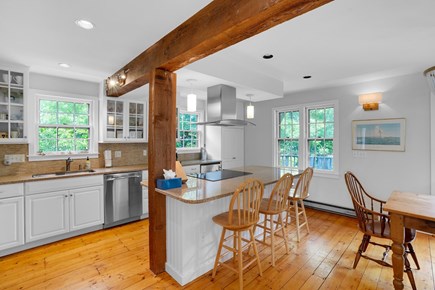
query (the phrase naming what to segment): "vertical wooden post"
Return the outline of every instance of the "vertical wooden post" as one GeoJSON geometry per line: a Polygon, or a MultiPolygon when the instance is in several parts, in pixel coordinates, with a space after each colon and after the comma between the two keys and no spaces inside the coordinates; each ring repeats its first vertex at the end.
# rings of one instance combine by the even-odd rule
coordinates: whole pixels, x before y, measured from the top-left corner
{"type": "Polygon", "coordinates": [[[166,199],[164,195],[155,192],[156,178],[162,178],[163,174],[162,169],[171,169],[175,171],[176,129],[176,74],[160,69],[155,69],[151,72],[149,84],[149,135],[148,147],[150,153],[148,159],[149,187],[149,240],[150,262],[150,269],[155,275],[165,271],[166,253],[166,199]]]}

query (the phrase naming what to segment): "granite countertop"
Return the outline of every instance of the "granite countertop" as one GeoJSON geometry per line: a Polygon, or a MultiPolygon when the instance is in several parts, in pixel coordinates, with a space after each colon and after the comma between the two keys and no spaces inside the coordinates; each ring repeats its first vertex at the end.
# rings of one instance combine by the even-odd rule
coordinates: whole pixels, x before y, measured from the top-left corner
{"type": "Polygon", "coordinates": [[[183,166],[200,165],[218,164],[219,164],[223,161],[219,160],[186,160],[184,161],[180,161],[180,162],[183,166]]]}
{"type": "Polygon", "coordinates": [[[36,181],[56,179],[63,178],[70,178],[86,176],[108,174],[115,173],[119,173],[133,171],[139,171],[147,169],[147,165],[143,164],[144,165],[137,165],[123,166],[107,168],[91,168],[96,172],[89,172],[76,174],[66,175],[61,175],[53,177],[34,177],[30,174],[14,175],[0,176],[0,185],[5,184],[27,182],[31,182],[36,181]]]}
{"type": "MultiPolygon", "coordinates": [[[[275,167],[257,166],[248,166],[236,168],[234,170],[249,172],[254,173],[239,177],[227,179],[219,181],[209,181],[192,177],[188,177],[187,181],[181,188],[177,188],[166,190],[156,189],[157,192],[186,203],[196,204],[203,203],[225,197],[233,194],[238,185],[247,179],[254,178],[261,180],[266,185],[275,183],[280,177],[286,173],[291,173],[295,176],[300,175],[301,171],[292,171],[275,167]]],[[[148,182],[143,182],[142,185],[147,186],[148,182]]]]}

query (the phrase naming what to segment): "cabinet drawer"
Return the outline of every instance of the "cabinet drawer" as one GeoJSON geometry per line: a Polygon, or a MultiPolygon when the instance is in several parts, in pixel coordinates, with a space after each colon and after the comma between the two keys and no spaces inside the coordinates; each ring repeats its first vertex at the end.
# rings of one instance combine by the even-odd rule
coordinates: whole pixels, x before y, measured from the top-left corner
{"type": "Polygon", "coordinates": [[[200,173],[200,166],[198,165],[193,165],[189,166],[183,166],[183,168],[186,174],[189,174],[200,173]]]}
{"type": "Polygon", "coordinates": [[[26,195],[31,195],[31,194],[51,192],[70,189],[83,188],[93,186],[98,186],[103,185],[103,175],[94,175],[92,176],[79,177],[69,178],[61,178],[50,180],[30,182],[25,183],[26,195]]]}
{"type": "Polygon", "coordinates": [[[0,199],[3,198],[15,197],[24,195],[24,187],[23,183],[16,183],[14,184],[10,184],[0,185],[0,199]]]}

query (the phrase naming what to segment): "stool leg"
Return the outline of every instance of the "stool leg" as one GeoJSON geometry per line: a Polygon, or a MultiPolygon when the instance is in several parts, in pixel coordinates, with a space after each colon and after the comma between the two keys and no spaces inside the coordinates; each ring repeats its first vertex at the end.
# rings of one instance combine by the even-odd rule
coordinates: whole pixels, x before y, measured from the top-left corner
{"type": "Polygon", "coordinates": [[[242,245],[241,234],[242,233],[238,232],[237,239],[238,261],[239,279],[239,289],[242,290],[243,290],[243,268],[242,249],[242,245]]]}
{"type": "Polygon", "coordinates": [[[221,238],[219,243],[218,250],[217,252],[215,261],[212,276],[212,278],[213,280],[216,274],[217,267],[220,259],[220,256],[224,240],[225,236],[226,229],[224,227],[222,230],[221,238]]]}
{"type": "Polygon", "coordinates": [[[278,223],[281,227],[281,229],[285,245],[286,249],[286,254],[289,254],[289,250],[287,238],[284,230],[284,227],[281,214],[279,214],[278,217],[278,223]]]}
{"type": "Polygon", "coordinates": [[[275,233],[274,228],[273,217],[274,216],[270,215],[270,225],[271,243],[271,252],[272,262],[272,266],[275,266],[275,250],[274,237],[275,233]]]}
{"type": "Polygon", "coordinates": [[[289,204],[286,210],[285,225],[287,228],[288,223],[290,208],[290,204],[289,204]]]}
{"type": "Polygon", "coordinates": [[[265,213],[264,217],[263,232],[263,242],[265,242],[266,236],[267,220],[267,216],[265,213]]]}
{"type": "Polygon", "coordinates": [[[303,200],[301,200],[301,205],[304,217],[307,230],[308,234],[310,233],[308,222],[305,209],[303,200]]]}
{"type": "Polygon", "coordinates": [[[260,276],[262,276],[262,272],[260,260],[256,245],[255,238],[251,227],[249,230],[251,238],[251,242],[253,243],[253,247],[256,258],[260,276]]]}
{"type": "MultiPolygon", "coordinates": [[[[237,247],[237,232],[233,232],[233,247],[236,251],[237,247]]],[[[233,263],[235,262],[235,258],[236,254],[234,250],[232,256],[233,256],[232,260],[233,258],[233,263]]]]}
{"type": "Polygon", "coordinates": [[[295,217],[296,223],[297,237],[297,241],[300,242],[300,236],[299,219],[299,209],[298,200],[296,200],[294,201],[295,217]]]}

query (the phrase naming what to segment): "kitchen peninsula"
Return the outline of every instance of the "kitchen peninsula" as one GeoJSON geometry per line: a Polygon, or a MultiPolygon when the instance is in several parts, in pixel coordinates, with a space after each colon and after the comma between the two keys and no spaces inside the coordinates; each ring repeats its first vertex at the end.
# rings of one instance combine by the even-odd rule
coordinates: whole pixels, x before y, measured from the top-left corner
{"type": "Polygon", "coordinates": [[[218,181],[211,181],[190,177],[182,187],[168,190],[155,189],[156,191],[167,196],[166,203],[167,258],[165,269],[179,284],[184,285],[212,269],[220,237],[221,228],[212,222],[212,217],[228,210],[230,200],[232,195],[239,184],[249,178],[255,178],[261,180],[265,185],[264,197],[269,196],[274,184],[284,173],[291,173],[297,177],[300,172],[271,167],[257,166],[247,166],[233,169],[240,171],[252,173],[247,175],[218,181]]]}

